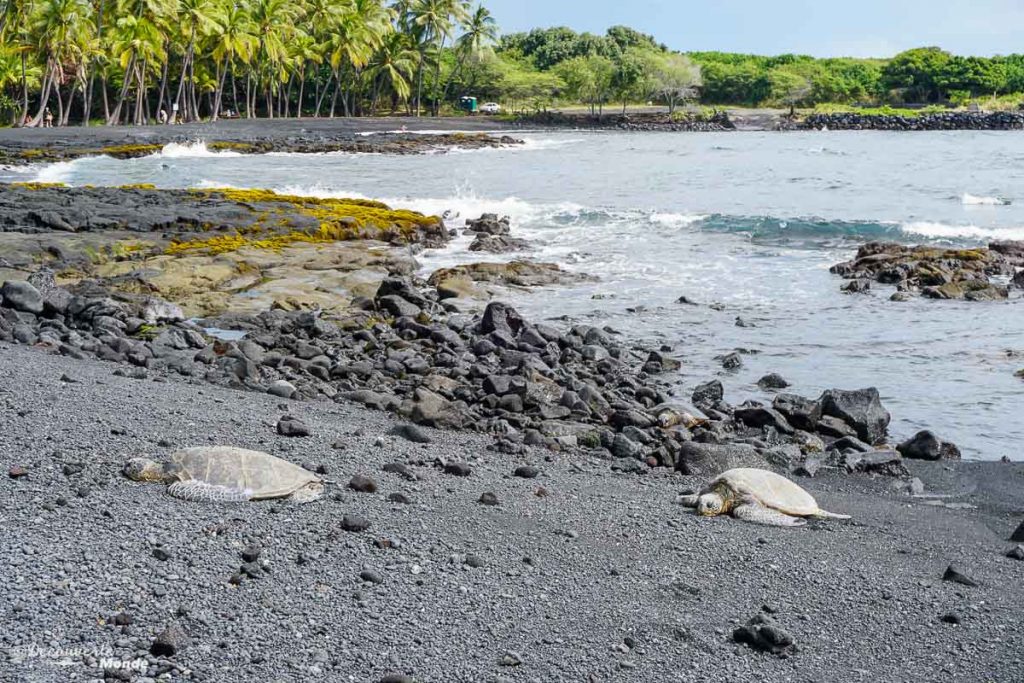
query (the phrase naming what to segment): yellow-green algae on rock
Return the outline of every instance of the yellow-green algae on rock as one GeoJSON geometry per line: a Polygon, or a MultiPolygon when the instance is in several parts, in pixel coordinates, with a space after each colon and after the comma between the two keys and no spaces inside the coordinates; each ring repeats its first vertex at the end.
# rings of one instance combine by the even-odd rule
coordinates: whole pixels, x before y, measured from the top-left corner
{"type": "Polygon", "coordinates": [[[321,198],[281,194],[265,189],[216,188],[189,190],[191,195],[198,198],[219,199],[234,202],[247,208],[257,216],[252,226],[232,232],[189,240],[174,240],[164,252],[171,255],[199,251],[211,254],[220,254],[245,248],[280,249],[296,243],[322,243],[366,239],[394,242],[417,242],[422,233],[442,233],[444,225],[439,218],[407,210],[393,209],[380,202],[362,199],[340,198],[321,198]],[[310,223],[309,218],[316,222],[317,228],[302,227],[310,223]]]}

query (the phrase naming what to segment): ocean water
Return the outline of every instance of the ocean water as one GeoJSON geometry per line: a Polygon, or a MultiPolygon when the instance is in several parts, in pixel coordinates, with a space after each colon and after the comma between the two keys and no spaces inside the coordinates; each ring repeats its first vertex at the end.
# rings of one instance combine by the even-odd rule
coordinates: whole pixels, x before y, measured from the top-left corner
{"type": "MultiPolygon", "coordinates": [[[[995,132],[891,133],[743,133],[699,134],[527,132],[524,147],[405,157],[342,154],[245,156],[209,152],[202,143],[168,146],[162,153],[136,160],[90,158],[18,172],[16,178],[103,185],[150,182],[160,187],[267,187],[296,194],[367,197],[431,213],[448,213],[456,225],[485,211],[506,214],[513,219],[513,233],[535,242],[531,256],[599,277],[598,282],[513,293],[513,303],[534,318],[566,317],[614,328],[626,339],[654,340],[672,347],[683,362],[677,389],[683,397],[697,384],[717,376],[725,383],[727,400],[771,399],[755,385],[759,376],[776,371],[793,383],[792,391],[813,397],[826,388],[878,387],[894,418],[891,432],[898,439],[926,427],[959,444],[968,458],[1024,460],[1024,382],[1013,375],[1024,366],[1024,301],[1017,292],[1007,303],[890,302],[885,287],[869,295],[845,295],[828,267],[853,255],[858,244],[869,239],[970,246],[996,239],[1024,239],[1024,134],[995,132]],[[713,358],[737,348],[748,350],[741,370],[725,372],[713,358]],[[684,295],[700,306],[676,303],[684,295]]],[[[455,263],[508,258],[467,253],[465,237],[446,249],[422,254],[423,273],[455,263]]]]}

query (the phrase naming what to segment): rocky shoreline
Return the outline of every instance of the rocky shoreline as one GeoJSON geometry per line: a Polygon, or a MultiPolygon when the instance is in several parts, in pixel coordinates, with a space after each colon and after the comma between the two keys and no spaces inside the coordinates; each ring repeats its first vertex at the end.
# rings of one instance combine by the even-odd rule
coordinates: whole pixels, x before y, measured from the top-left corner
{"type": "Polygon", "coordinates": [[[805,130],[827,130],[832,131],[851,130],[900,131],[998,130],[1024,130],[1024,112],[966,112],[955,111],[914,116],[884,115],[849,113],[813,114],[804,118],[795,128],[805,130]]]}
{"type": "MultiPolygon", "coordinates": [[[[553,265],[521,261],[468,265],[436,272],[427,282],[416,281],[408,254],[389,261],[387,245],[442,247],[451,236],[442,220],[366,201],[293,197],[260,190],[167,191],[133,188],[63,188],[6,186],[0,193],[0,218],[8,253],[21,259],[6,266],[0,311],[0,337],[76,358],[95,357],[128,366],[123,372],[203,378],[217,385],[294,396],[347,400],[394,412],[421,425],[471,430],[495,435],[495,448],[515,453],[527,446],[590,450],[631,472],[662,466],[692,474],[708,474],[739,465],[774,466],[811,477],[822,467],[905,476],[904,456],[931,459],[960,453],[955,449],[887,445],[888,414],[874,389],[827,392],[815,400],[781,392],[771,405],[727,402],[720,382],[712,380],[684,399],[674,396],[674,374],[681,364],[670,347],[648,347],[625,339],[615,330],[576,324],[567,329],[525,320],[509,306],[492,300],[481,313],[468,313],[465,297],[477,281],[524,287],[552,284],[570,276],[553,265]],[[377,271],[351,273],[362,284],[346,297],[320,289],[322,279],[341,266],[334,260],[315,266],[312,296],[301,290],[246,309],[233,305],[240,290],[250,302],[260,302],[260,286],[279,295],[282,285],[272,278],[293,251],[305,269],[312,254],[350,244],[375,250],[377,271]],[[81,234],[110,238],[116,241],[76,252],[66,239],[81,234]],[[232,330],[234,339],[219,339],[210,329],[232,330]],[[211,279],[214,268],[225,269],[222,285],[211,279]],[[145,242],[120,240],[125,233],[143,235],[145,242]],[[247,254],[274,262],[256,266],[247,254]]],[[[509,221],[488,215],[466,225],[481,240],[510,239],[509,221]]],[[[782,378],[765,378],[775,390],[786,388],[782,378]]],[[[915,436],[942,444],[933,434],[915,436]]]]}
{"type": "MultiPolygon", "coordinates": [[[[933,433],[889,435],[890,416],[875,389],[831,390],[809,399],[776,374],[762,379],[771,403],[727,398],[717,379],[677,397],[680,349],[639,343],[616,330],[566,321],[530,321],[500,299],[500,286],[531,287],[583,276],[527,260],[462,266],[417,279],[416,251],[447,246],[453,233],[443,220],[362,200],[300,198],[261,190],[49,187],[0,186],[0,372],[10,379],[0,390],[0,449],[7,476],[0,479],[0,570],[9,589],[0,594],[0,659],[16,680],[156,680],[240,681],[254,678],[345,676],[374,681],[481,680],[661,680],[673,673],[771,681],[871,675],[881,679],[1011,677],[1019,668],[1021,591],[1011,534],[1021,515],[1019,464],[960,462],[959,448],[933,433]],[[293,460],[331,480],[333,492],[320,503],[211,506],[183,503],[118,475],[126,457],[207,443],[257,448],[293,460]],[[671,503],[676,495],[735,465],[775,469],[811,488],[827,508],[853,515],[852,523],[819,523],[806,533],[694,517],[671,503]],[[880,658],[867,630],[902,656],[880,658]],[[75,645],[69,669],[51,661],[75,645]]],[[[490,214],[465,224],[479,252],[513,253],[527,249],[508,220],[490,214]]]]}
{"type": "Polygon", "coordinates": [[[585,114],[572,114],[560,112],[544,112],[516,117],[515,123],[520,126],[537,126],[551,128],[589,129],[594,130],[619,130],[643,132],[719,132],[735,130],[727,112],[718,111],[709,116],[688,113],[671,116],[666,113],[653,113],[607,114],[600,116],[585,114]]]}
{"type": "Polygon", "coordinates": [[[146,140],[117,144],[81,144],[74,140],[54,140],[38,146],[29,146],[27,142],[3,145],[0,149],[0,165],[19,166],[34,163],[50,163],[94,156],[108,156],[118,159],[138,158],[160,153],[169,144],[189,145],[202,143],[208,151],[246,154],[289,153],[314,154],[325,153],[382,154],[401,155],[434,153],[457,149],[476,149],[505,147],[521,145],[522,141],[507,135],[492,135],[484,133],[437,133],[429,135],[397,132],[387,132],[371,135],[331,135],[255,136],[245,139],[197,138],[190,134],[180,134],[171,129],[161,134],[146,136],[146,140]]]}

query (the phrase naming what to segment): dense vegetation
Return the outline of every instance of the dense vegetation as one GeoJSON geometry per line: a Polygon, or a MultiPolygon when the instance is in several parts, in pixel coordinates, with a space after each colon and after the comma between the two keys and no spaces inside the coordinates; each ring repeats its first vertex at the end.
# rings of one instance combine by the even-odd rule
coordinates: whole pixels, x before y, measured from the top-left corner
{"type": "Polygon", "coordinates": [[[190,121],[227,115],[251,117],[327,116],[398,112],[436,115],[455,106],[463,93],[501,102],[509,109],[544,109],[553,104],[580,103],[598,113],[611,103],[654,102],[674,108],[687,100],[716,105],[812,106],[821,104],[896,105],[907,103],[961,103],[980,96],[1004,96],[1004,102],[1017,104],[1012,94],[1024,91],[1024,55],[984,58],[955,56],[933,47],[910,50],[890,59],[818,59],[793,54],[773,57],[712,52],[676,53],[651,37],[620,25],[599,36],[563,28],[541,29],[498,37],[498,27],[487,9],[463,0],[0,0],[0,109],[13,123],[66,125],[71,122],[147,123],[177,111],[179,120],[190,121]]]}

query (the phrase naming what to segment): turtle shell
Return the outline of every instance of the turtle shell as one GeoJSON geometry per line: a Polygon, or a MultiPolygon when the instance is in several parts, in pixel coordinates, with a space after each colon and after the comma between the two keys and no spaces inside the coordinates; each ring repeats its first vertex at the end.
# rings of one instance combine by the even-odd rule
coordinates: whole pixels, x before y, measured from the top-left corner
{"type": "Polygon", "coordinates": [[[751,468],[738,468],[724,472],[710,484],[708,488],[721,492],[725,490],[733,500],[747,496],[752,497],[764,506],[794,516],[813,516],[821,510],[814,498],[806,491],[785,477],[767,470],[751,468]]]}
{"type": "Polygon", "coordinates": [[[308,484],[321,481],[314,474],[296,465],[266,453],[231,447],[216,446],[183,449],[172,454],[170,460],[182,468],[177,477],[181,481],[199,481],[212,485],[247,493],[252,500],[279,498],[289,496],[308,484]]]}

